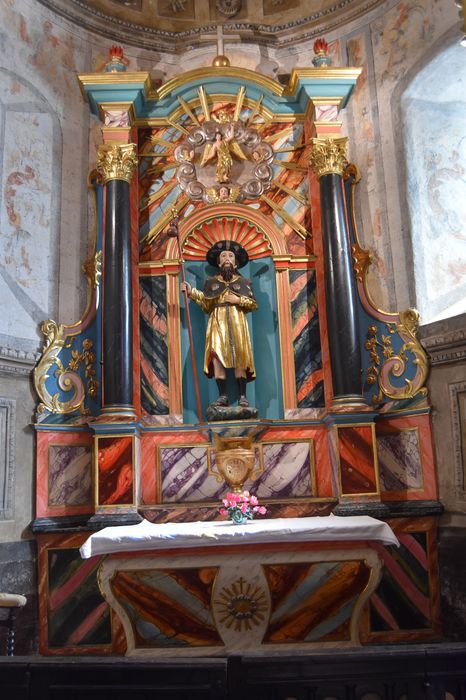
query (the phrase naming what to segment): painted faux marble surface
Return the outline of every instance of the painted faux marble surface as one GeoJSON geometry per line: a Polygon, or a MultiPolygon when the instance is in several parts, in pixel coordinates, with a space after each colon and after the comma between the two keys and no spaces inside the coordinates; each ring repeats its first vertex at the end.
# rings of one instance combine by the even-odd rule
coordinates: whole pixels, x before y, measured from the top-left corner
{"type": "MultiPolygon", "coordinates": [[[[264,470],[257,479],[246,481],[244,487],[261,498],[287,498],[312,496],[314,492],[312,470],[312,441],[299,443],[283,443],[265,444],[261,445],[264,470]]],[[[219,483],[214,475],[208,473],[208,446],[181,447],[160,447],[160,457],[162,502],[166,503],[188,501],[219,500],[228,488],[223,480],[219,483]]],[[[212,472],[216,472],[214,452],[212,450],[210,455],[212,472]]],[[[260,457],[257,449],[255,470],[260,471],[260,457]]]]}
{"type": "Polygon", "coordinates": [[[246,482],[245,487],[260,498],[278,498],[309,497],[313,495],[313,488],[311,472],[312,459],[312,441],[300,443],[275,443],[262,445],[264,472],[254,481],[246,482]]]}
{"type": "Polygon", "coordinates": [[[97,569],[100,563],[99,559],[83,561],[77,548],[71,549],[51,549],[48,553],[47,577],[48,585],[48,634],[47,647],[52,648],[85,647],[111,644],[111,630],[110,615],[107,603],[101,597],[97,582],[97,569]]]}
{"type": "Polygon", "coordinates": [[[221,646],[222,642],[213,621],[210,603],[212,587],[219,567],[197,569],[120,571],[113,577],[111,584],[112,592],[125,609],[132,626],[136,648],[155,647],[221,646]]]}
{"type": "Polygon", "coordinates": [[[219,500],[225,490],[225,484],[217,482],[214,476],[209,475],[208,468],[208,446],[194,446],[192,447],[160,447],[161,490],[163,502],[219,500]]]}
{"type": "Polygon", "coordinates": [[[99,504],[104,505],[132,504],[134,502],[133,485],[133,449],[132,436],[98,438],[98,465],[99,475],[98,479],[99,491],[99,504]]]}
{"type": "Polygon", "coordinates": [[[296,398],[298,408],[315,408],[324,406],[324,393],[322,361],[316,291],[316,278],[315,271],[303,270],[290,270],[289,274],[290,286],[293,347],[295,366],[296,398]]]}
{"type": "Polygon", "coordinates": [[[429,569],[428,536],[426,532],[397,533],[401,548],[390,547],[384,548],[382,553],[384,564],[382,579],[377,590],[371,597],[371,630],[375,633],[399,633],[405,630],[409,632],[414,630],[431,629],[433,624],[431,600],[432,592],[429,577],[429,569]]]}
{"type": "Polygon", "coordinates": [[[165,415],[169,413],[168,400],[168,340],[166,294],[166,279],[164,274],[163,276],[142,277],[140,281],[140,325],[141,347],[141,403],[145,412],[150,415],[165,415]]]}
{"type": "Polygon", "coordinates": [[[341,485],[343,494],[359,494],[376,492],[377,487],[376,482],[372,426],[357,426],[359,427],[338,428],[338,449],[339,453],[341,485]]]}
{"type": "Polygon", "coordinates": [[[275,644],[303,641],[307,642],[335,640],[341,641],[350,640],[350,621],[357,599],[368,583],[370,570],[362,561],[349,561],[343,562],[334,561],[326,562],[264,566],[272,597],[272,610],[264,642],[275,644]]]}
{"type": "Polygon", "coordinates": [[[399,491],[407,489],[420,489],[423,485],[423,479],[419,440],[419,435],[416,429],[402,431],[391,435],[377,436],[377,445],[380,477],[383,489],[387,491],[399,491]]]}
{"type": "Polygon", "coordinates": [[[92,503],[92,485],[91,476],[92,472],[91,457],[91,447],[82,445],[49,445],[48,491],[48,506],[77,505],[86,505],[92,503]]]}

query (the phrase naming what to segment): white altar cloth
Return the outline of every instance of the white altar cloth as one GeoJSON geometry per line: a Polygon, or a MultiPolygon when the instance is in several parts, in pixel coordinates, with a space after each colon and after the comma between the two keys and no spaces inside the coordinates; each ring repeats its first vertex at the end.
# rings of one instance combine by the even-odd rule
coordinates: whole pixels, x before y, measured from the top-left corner
{"type": "Polygon", "coordinates": [[[136,525],[109,527],[92,534],[83,544],[80,549],[81,557],[85,559],[98,555],[136,551],[179,549],[223,545],[333,541],[377,541],[387,545],[400,545],[389,525],[369,516],[351,516],[343,517],[331,515],[326,517],[286,518],[253,520],[244,525],[235,525],[228,521],[172,523],[154,524],[145,520],[136,525]]]}

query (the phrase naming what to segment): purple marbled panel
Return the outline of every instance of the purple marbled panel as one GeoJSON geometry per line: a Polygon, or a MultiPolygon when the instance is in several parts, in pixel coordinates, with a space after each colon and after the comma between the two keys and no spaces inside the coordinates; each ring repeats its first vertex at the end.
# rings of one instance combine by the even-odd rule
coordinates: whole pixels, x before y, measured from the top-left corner
{"type": "Polygon", "coordinates": [[[49,450],[48,489],[48,502],[50,506],[76,505],[88,505],[92,504],[91,455],[91,446],[79,445],[50,445],[49,450]]]}
{"type": "Polygon", "coordinates": [[[160,448],[160,461],[162,481],[162,500],[165,504],[169,502],[192,501],[219,500],[225,491],[225,484],[217,482],[216,477],[208,474],[208,446],[194,446],[192,447],[166,447],[160,448]]]}
{"type": "Polygon", "coordinates": [[[262,499],[273,498],[285,498],[308,497],[312,496],[311,461],[311,445],[309,441],[299,443],[275,443],[262,445],[264,470],[258,479],[246,482],[245,488],[262,499]]]}
{"type": "MultiPolygon", "coordinates": [[[[220,500],[230,488],[224,481],[218,482],[215,476],[208,473],[208,450],[206,446],[180,447],[160,447],[160,460],[162,480],[162,502],[196,502],[220,500]]],[[[244,488],[262,498],[291,498],[312,496],[311,461],[311,446],[309,442],[300,443],[278,443],[262,445],[262,449],[264,469],[257,479],[246,481],[244,488]]],[[[213,449],[210,454],[212,471],[217,472],[213,449]]],[[[260,471],[259,450],[256,450],[255,472],[260,471]]]]}
{"type": "Polygon", "coordinates": [[[377,445],[380,475],[382,487],[386,491],[397,491],[407,489],[417,489],[422,488],[422,467],[418,434],[416,430],[406,430],[396,434],[377,436],[377,445]]]}

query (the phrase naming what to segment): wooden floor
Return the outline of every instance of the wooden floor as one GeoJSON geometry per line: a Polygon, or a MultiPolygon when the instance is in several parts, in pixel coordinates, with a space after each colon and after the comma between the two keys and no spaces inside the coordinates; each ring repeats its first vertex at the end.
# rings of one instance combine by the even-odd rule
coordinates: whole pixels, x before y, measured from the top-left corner
{"type": "Polygon", "coordinates": [[[175,652],[172,659],[152,662],[118,658],[0,657],[0,700],[247,700],[437,700],[466,700],[466,644],[443,645],[439,644],[365,648],[361,649],[308,654],[296,656],[271,655],[194,659],[183,659],[182,654],[175,652]]]}

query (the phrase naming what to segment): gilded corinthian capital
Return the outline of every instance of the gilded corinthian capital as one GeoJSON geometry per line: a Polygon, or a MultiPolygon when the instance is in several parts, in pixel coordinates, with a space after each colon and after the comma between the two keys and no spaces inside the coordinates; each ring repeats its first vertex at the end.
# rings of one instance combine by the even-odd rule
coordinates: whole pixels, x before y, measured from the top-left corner
{"type": "Polygon", "coordinates": [[[137,158],[135,154],[135,144],[125,144],[121,145],[115,144],[104,144],[99,147],[98,152],[97,170],[101,174],[104,184],[110,180],[123,180],[129,183],[131,182],[137,162],[137,158]]]}
{"type": "Polygon", "coordinates": [[[318,179],[327,174],[337,174],[342,176],[347,164],[347,144],[348,140],[345,136],[344,138],[316,138],[312,139],[313,148],[310,154],[309,161],[310,165],[315,172],[318,179]]]}

